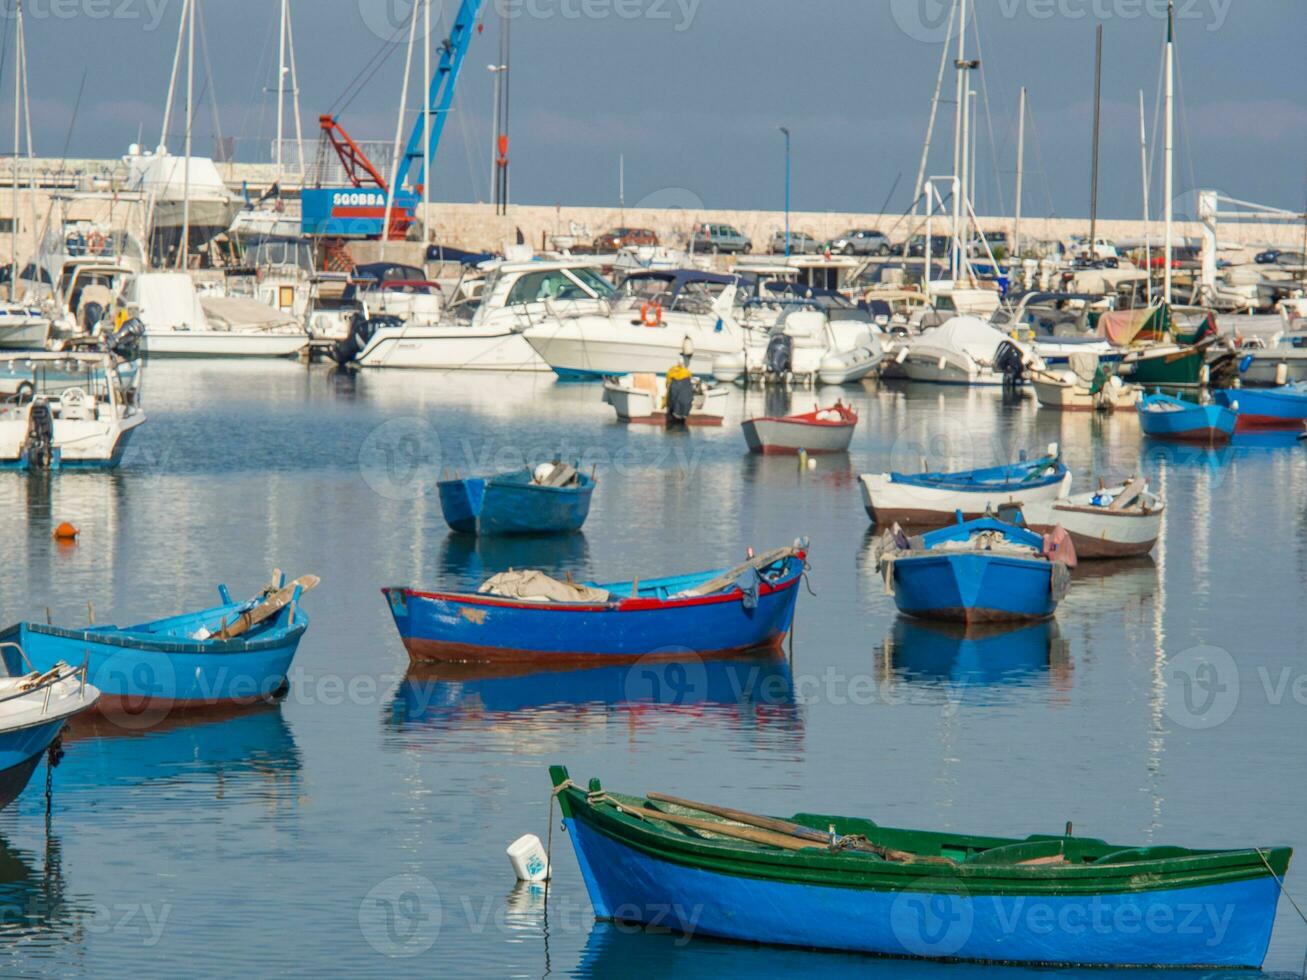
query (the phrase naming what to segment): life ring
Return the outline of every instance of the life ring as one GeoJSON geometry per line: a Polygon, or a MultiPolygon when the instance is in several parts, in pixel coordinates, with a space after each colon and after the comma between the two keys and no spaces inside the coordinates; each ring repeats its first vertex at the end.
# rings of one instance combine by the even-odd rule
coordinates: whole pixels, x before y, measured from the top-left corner
{"type": "Polygon", "coordinates": [[[641,321],[644,326],[650,328],[660,327],[663,322],[663,309],[660,303],[656,302],[645,302],[641,308],[641,321]]]}
{"type": "Polygon", "coordinates": [[[88,249],[91,254],[98,255],[102,254],[106,246],[106,240],[104,235],[98,231],[93,231],[88,238],[88,249]]]}

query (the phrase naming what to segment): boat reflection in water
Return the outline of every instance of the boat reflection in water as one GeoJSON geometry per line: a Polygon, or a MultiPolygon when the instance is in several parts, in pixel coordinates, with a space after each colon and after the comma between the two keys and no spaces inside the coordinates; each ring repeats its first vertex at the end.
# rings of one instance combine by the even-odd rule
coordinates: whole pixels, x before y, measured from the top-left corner
{"type": "Polygon", "coordinates": [[[559,720],[585,721],[617,715],[634,724],[654,726],[663,720],[679,717],[715,721],[732,728],[793,733],[802,730],[791,672],[785,660],[774,655],[716,660],[646,658],[635,663],[550,671],[533,664],[415,664],[399,687],[391,708],[389,724],[399,730],[528,725],[540,720],[555,726],[559,720]]]}
{"type": "MultiPolygon", "coordinates": [[[[759,978],[815,976],[837,980],[981,980],[998,976],[1004,980],[1049,980],[1136,980],[1142,975],[1140,969],[1078,968],[1039,969],[1008,966],[997,968],[982,964],[917,961],[744,944],[697,937],[689,940],[682,935],[619,923],[597,922],[590,932],[578,968],[568,976],[579,978],[638,977],[642,980],[677,980],[692,976],[710,976],[717,980],[755,980],[759,978]]],[[[1214,974],[1188,969],[1152,969],[1144,971],[1149,980],[1194,980],[1195,975],[1210,977],[1214,974]]],[[[559,897],[551,888],[550,914],[559,897]]]]}
{"type": "MultiPolygon", "coordinates": [[[[81,717],[63,733],[66,754],[55,775],[55,798],[72,794],[95,794],[97,807],[110,806],[112,797],[103,795],[103,789],[160,783],[212,786],[215,799],[229,800],[256,798],[278,801],[295,799],[301,762],[299,749],[278,705],[261,705],[176,713],[139,731],[123,725],[121,721],[105,716],[81,717]]],[[[134,797],[123,805],[141,806],[141,798],[134,797]]]]}
{"type": "Polygon", "coordinates": [[[1061,636],[1055,619],[1015,627],[998,624],[972,626],[899,617],[878,653],[878,666],[882,673],[881,681],[944,686],[952,688],[992,687],[1001,685],[1032,686],[1048,679],[1057,690],[1071,687],[1071,663],[1067,642],[1061,636]]]}
{"type": "Polygon", "coordinates": [[[492,576],[511,568],[535,568],[560,579],[570,572],[578,580],[584,580],[590,556],[589,546],[584,533],[579,531],[571,534],[523,537],[472,536],[451,533],[445,539],[440,549],[434,578],[453,589],[477,588],[492,576]]]}
{"type": "Polygon", "coordinates": [[[86,927],[82,921],[85,915],[69,897],[63,869],[62,846],[60,838],[50,833],[45,839],[44,853],[38,856],[22,852],[0,836],[0,938],[11,950],[20,942],[28,948],[60,945],[77,939],[86,927]]]}

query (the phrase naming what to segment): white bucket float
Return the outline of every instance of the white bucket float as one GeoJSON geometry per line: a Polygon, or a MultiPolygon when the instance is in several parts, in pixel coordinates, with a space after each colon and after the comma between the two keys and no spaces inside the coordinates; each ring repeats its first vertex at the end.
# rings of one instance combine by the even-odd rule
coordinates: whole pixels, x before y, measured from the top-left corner
{"type": "Polygon", "coordinates": [[[535,834],[528,834],[513,842],[506,850],[518,880],[524,882],[543,882],[550,879],[550,871],[548,857],[540,839],[535,834]]]}

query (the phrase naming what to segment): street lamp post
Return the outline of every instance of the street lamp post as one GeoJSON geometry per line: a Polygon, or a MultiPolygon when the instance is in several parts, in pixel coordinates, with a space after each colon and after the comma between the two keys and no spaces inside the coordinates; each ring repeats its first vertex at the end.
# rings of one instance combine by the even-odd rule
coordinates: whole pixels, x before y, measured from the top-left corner
{"type": "Polygon", "coordinates": [[[785,137],[785,160],[786,164],[785,187],[785,253],[788,258],[791,254],[791,226],[790,222],[792,174],[791,163],[791,131],[783,126],[778,129],[785,137]]]}

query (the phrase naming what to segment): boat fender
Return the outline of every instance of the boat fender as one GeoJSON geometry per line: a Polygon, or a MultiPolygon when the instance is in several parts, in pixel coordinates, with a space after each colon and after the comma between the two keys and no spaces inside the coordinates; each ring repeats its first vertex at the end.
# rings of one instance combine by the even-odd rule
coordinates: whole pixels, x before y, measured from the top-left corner
{"type": "Polygon", "coordinates": [[[1051,581],[1050,585],[1052,598],[1057,602],[1062,601],[1068,592],[1071,584],[1071,569],[1065,564],[1059,561],[1052,564],[1051,581]]]}
{"type": "Polygon", "coordinates": [[[1238,368],[1241,374],[1246,373],[1255,361],[1253,354],[1247,354],[1240,360],[1238,368]]]}

